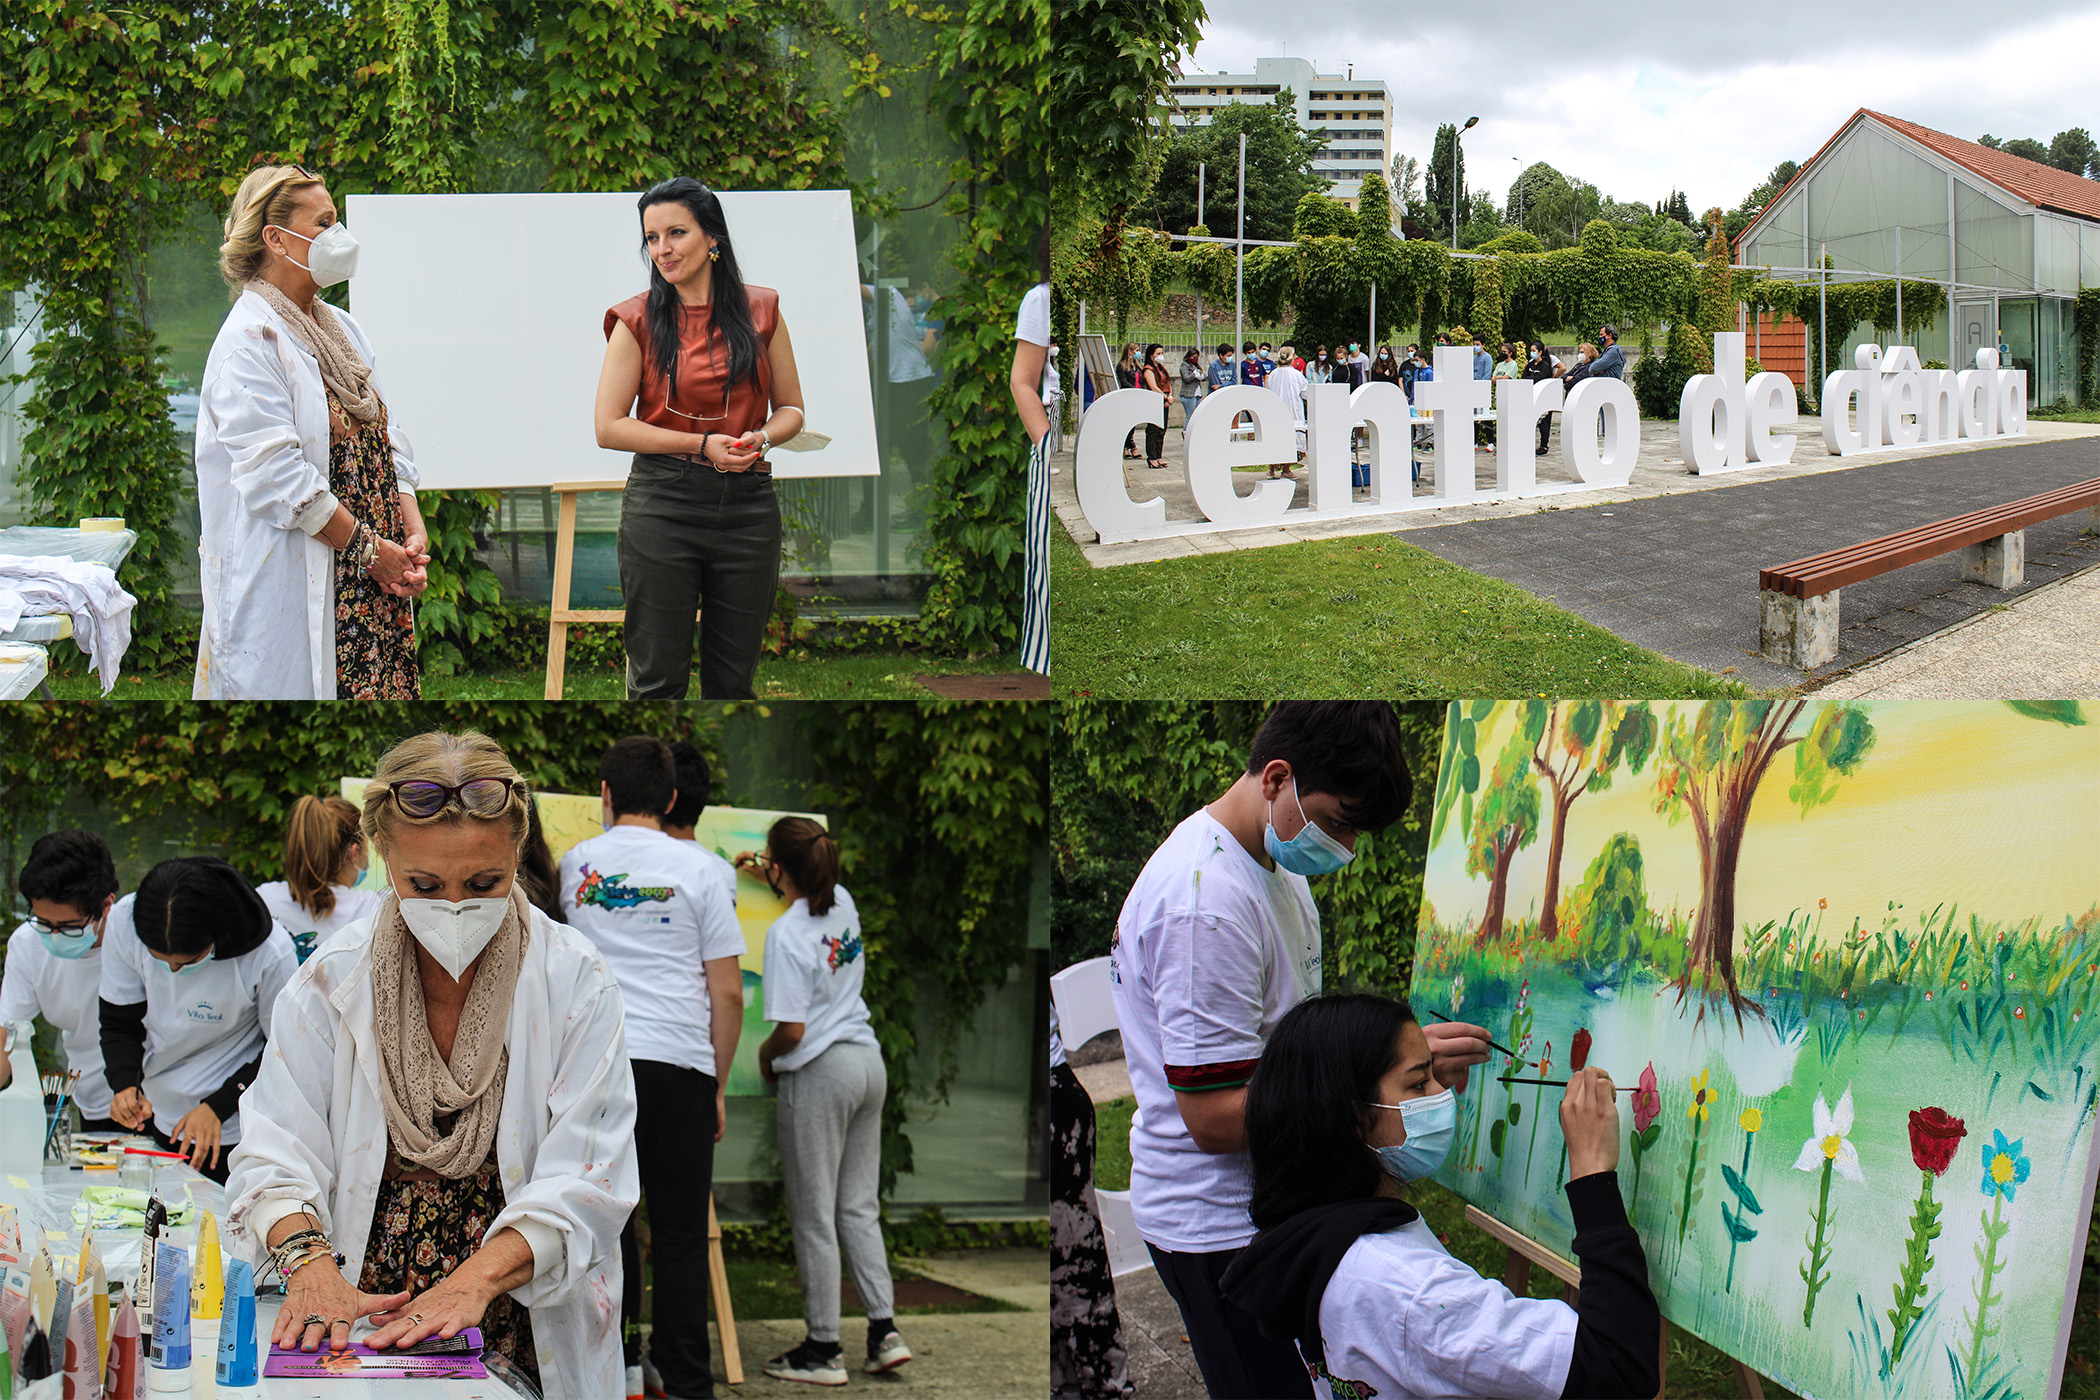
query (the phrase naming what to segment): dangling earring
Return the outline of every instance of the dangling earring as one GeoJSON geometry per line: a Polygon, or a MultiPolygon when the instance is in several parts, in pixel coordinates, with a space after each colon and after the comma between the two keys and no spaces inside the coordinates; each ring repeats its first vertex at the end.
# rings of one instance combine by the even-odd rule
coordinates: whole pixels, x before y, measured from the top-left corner
{"type": "Polygon", "coordinates": [[[709,248],[708,257],[711,262],[719,262],[720,251],[718,246],[709,248]]]}

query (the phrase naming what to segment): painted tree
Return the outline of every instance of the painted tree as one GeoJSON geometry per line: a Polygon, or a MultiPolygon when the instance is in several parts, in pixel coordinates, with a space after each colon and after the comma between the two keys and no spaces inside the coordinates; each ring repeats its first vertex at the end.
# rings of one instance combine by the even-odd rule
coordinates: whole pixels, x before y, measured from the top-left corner
{"type": "Polygon", "coordinates": [[[1476,936],[1476,945],[1485,946],[1500,934],[1504,918],[1510,863],[1516,852],[1536,842],[1540,813],[1539,790],[1531,765],[1532,751],[1543,725],[1545,706],[1528,701],[1520,709],[1518,733],[1513,734],[1499,756],[1474,811],[1465,873],[1486,875],[1490,881],[1489,900],[1476,936]]]}
{"type": "Polygon", "coordinates": [[[1740,1022],[1745,1008],[1763,1014],[1753,1000],[1739,995],[1733,963],[1736,876],[1751,805],[1774,760],[1788,748],[1794,749],[1794,779],[1787,794],[1804,815],[1835,796],[1839,779],[1855,773],[1877,737],[1865,710],[1842,703],[1825,704],[1804,731],[1796,729],[1810,702],[1790,698],[1708,702],[1689,720],[1682,709],[1668,719],[1658,754],[1654,806],[1673,825],[1689,817],[1699,849],[1702,889],[1685,969],[1677,981],[1681,1001],[1697,981],[1699,994],[1725,1000],[1740,1022]]]}
{"type": "Polygon", "coordinates": [[[1591,700],[1554,702],[1538,735],[1532,756],[1533,768],[1551,790],[1551,823],[1539,935],[1549,942],[1559,937],[1558,912],[1561,862],[1567,813],[1581,794],[1609,789],[1613,771],[1623,762],[1631,773],[1638,774],[1655,745],[1658,729],[1651,704],[1591,700]]]}

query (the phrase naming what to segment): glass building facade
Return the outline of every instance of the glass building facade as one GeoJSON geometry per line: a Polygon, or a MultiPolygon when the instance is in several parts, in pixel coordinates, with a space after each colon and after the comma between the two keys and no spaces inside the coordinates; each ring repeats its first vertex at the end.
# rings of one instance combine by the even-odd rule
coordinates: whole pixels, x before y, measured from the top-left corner
{"type": "MultiPolygon", "coordinates": [[[[1741,266],[1768,267],[1781,276],[1812,276],[1820,258],[1827,256],[1833,281],[1895,276],[1938,283],[1946,290],[1949,311],[1913,338],[1921,356],[1967,366],[1984,346],[2003,346],[2006,366],[2027,372],[2030,406],[2079,400],[2072,301],[2081,286],[2100,285],[2100,222],[2041,207],[1863,112],[1802,170],[1792,184],[1740,237],[1736,261],[1741,266]]],[[[1841,348],[1831,327],[1830,365],[1850,364],[1853,347],[1877,338],[1873,325],[1851,327],[1841,348]]]]}

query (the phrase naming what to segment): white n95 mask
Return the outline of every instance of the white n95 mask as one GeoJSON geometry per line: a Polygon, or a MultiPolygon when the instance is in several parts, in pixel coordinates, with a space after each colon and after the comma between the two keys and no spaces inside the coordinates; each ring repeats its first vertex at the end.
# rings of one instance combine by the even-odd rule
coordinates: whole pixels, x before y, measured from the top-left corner
{"type": "Polygon", "coordinates": [[[511,905],[508,897],[471,899],[459,902],[430,899],[399,899],[399,906],[405,923],[419,943],[456,981],[498,932],[511,905]]]}
{"type": "Polygon", "coordinates": [[[300,264],[286,253],[287,259],[308,272],[318,286],[324,288],[346,281],[355,274],[360,246],[345,225],[336,222],[316,236],[309,237],[279,225],[269,225],[293,237],[303,239],[309,243],[309,263],[300,264]]]}

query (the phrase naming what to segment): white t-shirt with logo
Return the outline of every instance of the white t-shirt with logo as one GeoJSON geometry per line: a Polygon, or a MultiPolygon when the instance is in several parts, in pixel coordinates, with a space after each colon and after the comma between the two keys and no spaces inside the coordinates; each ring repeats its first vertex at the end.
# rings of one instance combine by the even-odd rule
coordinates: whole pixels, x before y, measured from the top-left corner
{"type": "Polygon", "coordinates": [[[1149,859],[1121,909],[1111,956],[1111,986],[1138,1108],[1131,1127],[1131,1202],[1141,1236],[1159,1248],[1179,1252],[1209,1252],[1242,1247],[1256,1234],[1247,1211],[1252,1186],[1245,1153],[1209,1154],[1195,1145],[1176,1104],[1178,1090],[1226,1089],[1246,1083],[1269,1035],[1286,1011],[1321,989],[1321,950],[1318,914],[1305,878],[1257,861],[1206,809],[1184,820],[1149,859]]]}
{"type": "Polygon", "coordinates": [[[272,881],[257,887],[257,892],[275,919],[292,937],[299,960],[303,962],[333,934],[371,915],[383,901],[384,896],[380,891],[362,890],[337,884],[330,887],[334,896],[334,906],[326,917],[317,917],[297,902],[286,881],[272,881]]]}
{"type": "Polygon", "coordinates": [[[112,1097],[103,1068],[98,1000],[101,977],[102,950],[94,947],[76,960],[51,955],[34,926],[26,922],[15,930],[7,944],[4,978],[0,978],[0,1022],[27,1022],[40,1015],[60,1032],[69,1070],[78,1070],[81,1076],[71,1093],[84,1119],[108,1118],[112,1097]]]}
{"type": "Polygon", "coordinates": [[[568,923],[586,935],[601,952],[620,985],[626,1009],[625,1043],[630,1059],[659,1061],[716,1076],[705,961],[742,955],[747,947],[718,867],[727,863],[694,843],[679,840],[652,826],[618,825],[569,849],[560,862],[560,898],[568,923]]]}
{"type": "Polygon", "coordinates": [[[1562,1394],[1571,1368],[1577,1313],[1559,1299],[1516,1298],[1507,1287],[1452,1256],[1421,1217],[1392,1231],[1362,1236],[1350,1247],[1328,1282],[1318,1307],[1325,1373],[1315,1373],[1315,1395],[1325,1400],[1375,1395],[1385,1400],[1474,1395],[1550,1400],[1562,1394]]]}
{"type": "MultiPolygon", "coordinates": [[[[262,1051],[277,998],[298,968],[298,960],[290,935],[276,925],[260,946],[234,959],[214,957],[195,970],[178,973],[150,954],[134,929],[133,896],[127,895],[112,908],[105,940],[99,998],[118,1006],[146,1002],[143,1092],[154,1106],[154,1123],[165,1137],[195,1107],[262,1051]]],[[[238,1111],[222,1124],[222,1140],[228,1147],[240,1139],[238,1111]]]]}
{"type": "Polygon", "coordinates": [[[878,1045],[862,995],[865,967],[861,928],[852,899],[843,886],[834,886],[835,905],[824,915],[810,914],[807,898],[800,898],[766,930],[763,984],[764,1017],[771,1022],[802,1022],[803,1038],[792,1051],[773,1060],[776,1071],[798,1070],[836,1043],[878,1045]]]}

